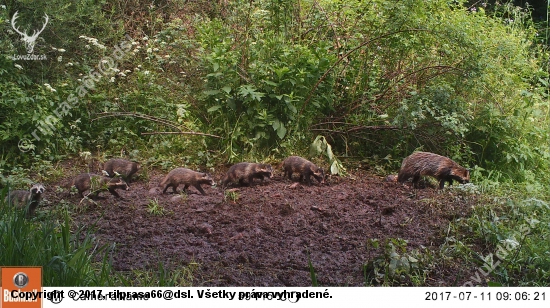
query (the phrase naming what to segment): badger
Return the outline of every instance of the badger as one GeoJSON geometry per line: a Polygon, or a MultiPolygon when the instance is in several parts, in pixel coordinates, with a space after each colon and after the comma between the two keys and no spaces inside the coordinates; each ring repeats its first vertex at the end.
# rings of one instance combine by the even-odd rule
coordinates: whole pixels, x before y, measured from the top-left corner
{"type": "Polygon", "coordinates": [[[282,166],[283,172],[283,177],[288,175],[288,178],[292,180],[292,174],[297,172],[300,176],[300,182],[305,178],[308,185],[311,185],[311,176],[317,179],[320,184],[324,184],[324,179],[325,177],[323,169],[317,166],[311,162],[301,157],[295,156],[290,156],[283,161],[282,166]]]}
{"type": "Polygon", "coordinates": [[[449,158],[447,157],[432,153],[426,152],[415,152],[403,160],[398,176],[398,182],[403,183],[412,177],[413,186],[416,188],[419,180],[421,176],[431,176],[435,178],[439,181],[439,188],[443,189],[445,181],[452,185],[454,179],[455,180],[463,184],[468,183],[470,179],[470,175],[469,170],[461,166],[449,158]]]}
{"type": "Polygon", "coordinates": [[[178,185],[183,184],[185,185],[183,190],[185,191],[189,186],[194,186],[202,195],[206,195],[206,194],[200,185],[203,184],[214,185],[214,182],[210,174],[198,172],[185,168],[177,168],[170,171],[165,177],[162,181],[159,186],[164,186],[163,195],[169,187],[172,187],[174,193],[177,193],[177,189],[178,185]]]}
{"type": "Polygon", "coordinates": [[[226,174],[222,179],[221,184],[224,188],[228,184],[238,182],[241,186],[245,186],[245,179],[248,185],[252,185],[254,178],[258,178],[262,181],[266,178],[273,178],[273,173],[272,166],[268,164],[250,163],[246,162],[242,162],[234,165],[230,167],[226,174]]]}
{"type": "Polygon", "coordinates": [[[84,173],[75,177],[68,188],[75,186],[78,191],[79,197],[84,198],[83,192],[90,190],[90,196],[93,198],[97,197],[100,192],[108,190],[111,194],[118,198],[123,198],[114,190],[118,189],[122,189],[128,191],[129,187],[127,183],[121,178],[111,178],[103,176],[86,173],[84,173]]]}
{"type": "Polygon", "coordinates": [[[104,164],[103,169],[108,175],[110,177],[114,177],[116,173],[120,174],[127,182],[131,182],[131,178],[133,174],[134,174],[140,169],[140,165],[138,163],[122,159],[116,158],[118,159],[112,159],[108,161],[104,164]]]}
{"type": "Polygon", "coordinates": [[[28,218],[34,215],[35,211],[39,204],[42,196],[45,190],[44,186],[41,184],[35,184],[28,190],[15,190],[11,191],[5,198],[5,202],[11,205],[15,205],[19,207],[27,207],[27,211],[26,214],[28,218]]]}

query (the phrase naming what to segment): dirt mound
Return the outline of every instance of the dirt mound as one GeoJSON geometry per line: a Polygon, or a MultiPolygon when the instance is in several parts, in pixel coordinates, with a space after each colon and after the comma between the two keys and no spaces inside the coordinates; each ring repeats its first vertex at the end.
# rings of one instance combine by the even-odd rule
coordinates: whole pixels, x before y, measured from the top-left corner
{"type": "MultiPolygon", "coordinates": [[[[147,268],[157,268],[159,262],[175,267],[193,262],[201,265],[195,275],[195,285],[218,286],[311,286],[308,253],[321,285],[354,286],[364,285],[363,265],[380,253],[365,245],[369,239],[401,238],[408,241],[407,248],[436,247],[441,244],[443,231],[451,220],[468,214],[472,201],[452,194],[447,188],[441,191],[430,188],[414,190],[406,186],[357,172],[347,178],[331,177],[325,185],[302,185],[277,176],[263,184],[233,189],[225,195],[220,187],[202,185],[207,195],[203,196],[191,186],[186,194],[161,194],[157,186],[164,174],[152,175],[148,183],[139,180],[131,185],[130,191],[121,192],[122,201],[108,194],[96,204],[89,205],[74,217],[75,223],[97,227],[96,235],[100,243],[117,243],[113,258],[115,269],[123,271],[147,268]]],[[[452,285],[454,278],[441,275],[434,284],[452,285]]],[[[49,196],[51,205],[65,197],[60,192],[59,196],[49,196]]],[[[74,196],[67,200],[78,204],[79,198],[74,196]]],[[[219,181],[221,173],[213,176],[219,181]]]]}

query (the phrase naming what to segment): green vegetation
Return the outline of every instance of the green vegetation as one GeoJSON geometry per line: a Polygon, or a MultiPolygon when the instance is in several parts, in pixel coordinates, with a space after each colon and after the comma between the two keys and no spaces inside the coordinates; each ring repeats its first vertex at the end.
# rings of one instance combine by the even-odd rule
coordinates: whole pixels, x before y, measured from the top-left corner
{"type": "Polygon", "coordinates": [[[94,240],[91,228],[87,230],[81,227],[71,232],[71,222],[68,212],[64,211],[60,221],[48,219],[40,222],[30,221],[25,218],[25,211],[6,206],[3,201],[7,189],[3,189],[0,202],[0,252],[0,264],[15,266],[43,266],[43,284],[49,286],[100,286],[109,285],[111,270],[108,256],[110,251],[114,247],[104,246],[98,247],[94,240]]]}
{"type": "Polygon", "coordinates": [[[180,266],[168,271],[161,263],[156,270],[125,272],[115,272],[111,266],[110,253],[117,248],[113,245],[99,246],[95,239],[93,227],[79,226],[71,229],[72,224],[68,208],[64,208],[59,216],[54,213],[45,219],[35,218],[31,220],[25,218],[25,210],[6,206],[3,200],[7,192],[6,187],[0,191],[0,253],[0,264],[14,266],[43,266],[43,285],[49,286],[192,286],[193,272],[199,265],[191,262],[188,266],[180,266]]]}
{"type": "Polygon", "coordinates": [[[150,200],[148,204],[148,210],[147,208],[148,213],[149,213],[156,216],[162,216],[166,214],[163,206],[159,204],[158,199],[155,198],[154,200],[150,200]]]}
{"type": "MultiPolygon", "coordinates": [[[[321,157],[334,174],[345,174],[345,163],[356,157],[368,162],[376,170],[397,170],[402,159],[417,148],[445,155],[472,169],[472,181],[484,197],[470,218],[452,222],[442,252],[475,264],[481,260],[474,246],[481,242],[496,256],[500,244],[511,248],[490,277],[496,285],[547,285],[550,278],[549,214],[550,117],[547,37],[543,38],[544,26],[533,22],[528,10],[508,4],[466,7],[464,1],[431,0],[313,1],[276,0],[209,2],[168,1],[159,6],[143,1],[50,1],[42,3],[13,0],[0,7],[0,186],[19,186],[32,181],[53,181],[61,175],[53,166],[63,159],[87,152],[99,158],[115,154],[139,160],[147,167],[168,169],[181,164],[211,167],[241,160],[276,160],[293,153],[321,157]],[[44,61],[15,60],[12,55],[26,55],[25,46],[9,22],[18,11],[17,27],[30,31],[41,28],[46,13],[50,21],[38,39],[33,54],[48,56],[44,61]]],[[[89,233],[71,226],[67,213],[61,221],[25,221],[15,211],[1,211],[2,264],[44,265],[46,285],[104,285],[112,283],[107,255],[111,247],[96,247],[89,233]],[[24,254],[31,259],[17,259],[24,254]]],[[[399,282],[412,272],[417,257],[399,249],[405,247],[398,242],[383,244],[385,254],[370,265],[377,283],[399,282]]],[[[164,213],[157,201],[151,201],[149,211],[156,216],[164,213]]],[[[224,196],[236,202],[238,193],[224,196]]]]}

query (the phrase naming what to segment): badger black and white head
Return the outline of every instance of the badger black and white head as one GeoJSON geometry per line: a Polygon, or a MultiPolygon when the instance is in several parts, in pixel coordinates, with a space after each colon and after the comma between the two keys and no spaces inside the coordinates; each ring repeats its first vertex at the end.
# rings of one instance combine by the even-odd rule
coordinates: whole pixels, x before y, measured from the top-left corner
{"type": "Polygon", "coordinates": [[[44,193],[45,189],[45,187],[41,184],[35,184],[31,187],[30,191],[32,195],[39,194],[40,194],[44,193]]]}

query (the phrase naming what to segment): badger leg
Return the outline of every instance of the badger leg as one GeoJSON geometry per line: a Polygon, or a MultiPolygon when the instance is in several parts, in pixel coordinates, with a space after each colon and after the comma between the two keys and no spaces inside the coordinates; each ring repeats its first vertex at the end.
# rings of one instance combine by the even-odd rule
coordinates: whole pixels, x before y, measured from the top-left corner
{"type": "Polygon", "coordinates": [[[418,183],[420,179],[420,176],[419,175],[415,175],[414,177],[413,175],[413,181],[412,179],[413,187],[414,188],[418,188],[418,183]]]}
{"type": "Polygon", "coordinates": [[[190,184],[185,184],[184,188],[183,188],[182,192],[184,192],[188,189],[189,185],[190,184]]]}
{"type": "Polygon", "coordinates": [[[203,195],[207,195],[206,194],[202,188],[200,184],[196,184],[194,187],[203,195]]]}
{"type": "Polygon", "coordinates": [[[444,185],[446,181],[446,179],[441,179],[439,183],[439,189],[443,189],[444,187],[444,185]]]}
{"type": "Polygon", "coordinates": [[[167,184],[164,189],[162,193],[165,194],[167,190],[170,186],[170,184],[167,184]]]}
{"type": "Polygon", "coordinates": [[[109,192],[117,198],[122,199],[122,197],[114,190],[116,189],[109,189],[109,192]]]}
{"type": "Polygon", "coordinates": [[[252,175],[248,177],[248,182],[251,187],[254,181],[254,176],[252,175]]]}
{"type": "Polygon", "coordinates": [[[171,184],[171,185],[173,189],[173,193],[177,194],[177,188],[178,184],[171,184]]]}
{"type": "Polygon", "coordinates": [[[309,187],[310,186],[312,185],[311,179],[311,175],[308,173],[306,173],[305,176],[306,181],[309,187]]]}

